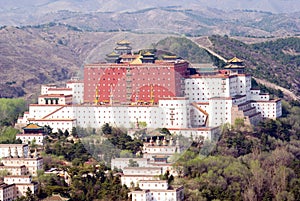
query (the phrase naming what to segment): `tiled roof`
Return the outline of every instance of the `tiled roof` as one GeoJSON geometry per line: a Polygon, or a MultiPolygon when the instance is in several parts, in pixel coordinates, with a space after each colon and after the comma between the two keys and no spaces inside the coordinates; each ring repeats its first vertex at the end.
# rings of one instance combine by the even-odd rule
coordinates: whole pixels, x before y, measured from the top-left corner
{"type": "Polygon", "coordinates": [[[228,63],[239,63],[244,61],[236,57],[235,57],[233,58],[229,60],[228,59],[228,63]]]}
{"type": "Polygon", "coordinates": [[[28,124],[27,126],[22,129],[39,129],[43,127],[36,125],[38,124],[28,124]]]}

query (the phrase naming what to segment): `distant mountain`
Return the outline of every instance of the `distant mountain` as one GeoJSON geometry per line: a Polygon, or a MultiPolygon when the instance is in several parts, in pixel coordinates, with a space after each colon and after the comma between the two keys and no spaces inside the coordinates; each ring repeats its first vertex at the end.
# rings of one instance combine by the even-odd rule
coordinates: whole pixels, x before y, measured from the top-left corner
{"type": "Polygon", "coordinates": [[[42,14],[50,12],[55,12],[61,10],[67,10],[75,12],[125,12],[129,11],[130,12],[156,7],[180,7],[184,9],[194,9],[199,10],[207,8],[215,8],[226,11],[238,10],[242,10],[246,9],[250,10],[265,11],[275,13],[288,13],[300,11],[300,2],[297,0],[238,0],[240,1],[232,0],[191,0],[183,2],[182,0],[174,0],[170,1],[164,0],[153,0],[149,1],[143,0],[88,0],[30,0],[23,1],[17,0],[1,1],[0,6],[2,11],[14,13],[18,12],[20,13],[25,11],[27,15],[42,14]]]}
{"type": "Polygon", "coordinates": [[[191,35],[210,35],[214,34],[229,35],[256,36],[260,37],[296,35],[300,33],[300,2],[296,0],[243,0],[239,1],[231,0],[191,0],[184,2],[177,0],[170,1],[154,0],[150,1],[134,0],[111,1],[97,0],[47,0],[35,1],[31,0],[23,1],[11,0],[7,2],[0,1],[0,26],[10,25],[17,26],[38,25],[52,23],[59,23],[73,26],[85,31],[113,31],[124,30],[141,33],[173,33],[191,35]]]}

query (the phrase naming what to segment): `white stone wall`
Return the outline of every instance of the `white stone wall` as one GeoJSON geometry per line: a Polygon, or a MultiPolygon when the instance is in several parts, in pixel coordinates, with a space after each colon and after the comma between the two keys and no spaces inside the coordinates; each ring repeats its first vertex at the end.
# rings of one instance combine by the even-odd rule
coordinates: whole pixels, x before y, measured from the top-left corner
{"type": "Polygon", "coordinates": [[[46,105],[48,106],[39,105],[33,104],[35,105],[29,105],[29,114],[27,118],[41,119],[46,116],[53,112],[54,112],[58,109],[62,107],[63,106],[53,105],[46,105]]]}
{"type": "Polygon", "coordinates": [[[18,166],[14,167],[10,166],[0,166],[0,170],[7,170],[10,174],[11,175],[23,175],[27,174],[27,171],[25,166],[18,166]]]}
{"type": "Polygon", "coordinates": [[[25,157],[28,157],[28,149],[29,151],[28,145],[20,144],[0,144],[0,158],[5,157],[9,157],[9,150],[10,148],[11,156],[15,157],[19,156],[21,156],[22,152],[23,152],[25,157]],[[18,155],[16,156],[16,150],[17,148],[17,153],[18,155]]]}
{"type": "Polygon", "coordinates": [[[270,98],[269,94],[264,94],[260,93],[260,90],[251,90],[251,100],[256,101],[269,101],[270,99],[270,98]]]}
{"type": "Polygon", "coordinates": [[[209,98],[214,97],[228,97],[229,95],[229,80],[223,76],[209,76],[207,77],[187,78],[185,81],[185,96],[188,97],[190,102],[208,102],[209,98]]]}
{"type": "Polygon", "coordinates": [[[18,176],[12,175],[7,175],[9,176],[4,176],[4,182],[8,184],[28,184],[32,182],[32,180],[31,176],[22,175],[18,176]]]}
{"type": "Polygon", "coordinates": [[[15,184],[15,189],[16,195],[17,197],[26,196],[26,192],[28,191],[28,187],[31,191],[33,195],[34,194],[37,192],[37,184],[35,183],[29,183],[27,184],[15,184]]]}
{"type": "Polygon", "coordinates": [[[52,94],[51,95],[55,94],[59,95],[60,94],[68,95],[72,95],[72,89],[68,88],[58,88],[54,87],[56,88],[49,88],[48,90],[48,94],[52,94]]]}
{"type": "Polygon", "coordinates": [[[123,169],[126,167],[128,167],[130,159],[131,160],[136,161],[139,167],[144,167],[148,166],[148,161],[150,161],[146,158],[116,158],[111,160],[111,167],[112,169],[116,168],[124,170],[123,169]]]}
{"type": "Polygon", "coordinates": [[[40,96],[38,99],[38,104],[41,105],[62,105],[71,104],[72,102],[72,97],[71,95],[61,96],[54,96],[52,95],[48,97],[40,96]],[[56,98],[58,99],[58,103],[54,102],[52,104],[48,101],[49,102],[46,102],[45,98],[56,98]]]}
{"type": "Polygon", "coordinates": [[[72,128],[77,126],[76,121],[77,120],[67,119],[53,119],[55,120],[47,119],[49,120],[45,119],[47,120],[32,120],[29,122],[39,124],[41,126],[50,126],[52,128],[52,132],[58,132],[58,129],[62,130],[64,132],[66,130],[68,130],[69,134],[71,132],[72,128]]]}
{"type": "Polygon", "coordinates": [[[282,109],[281,102],[280,100],[278,101],[261,101],[251,102],[251,105],[256,108],[258,112],[261,112],[262,116],[262,117],[266,118],[275,119],[281,116],[282,114],[282,109]]]}
{"type": "Polygon", "coordinates": [[[159,146],[156,145],[152,146],[144,146],[143,149],[143,153],[154,154],[164,154],[164,155],[168,154],[173,155],[175,152],[176,154],[176,147],[174,142],[174,146],[161,146],[163,145],[159,146]]]}
{"type": "Polygon", "coordinates": [[[145,190],[149,189],[150,190],[167,190],[169,186],[167,181],[165,180],[148,180],[150,181],[145,180],[141,180],[140,182],[139,180],[139,185],[140,189],[145,190]]]}
{"type": "Polygon", "coordinates": [[[133,201],[144,200],[149,200],[158,201],[165,200],[180,201],[184,199],[183,188],[184,187],[179,187],[175,189],[171,190],[168,190],[168,185],[166,181],[160,181],[162,180],[158,181],[140,181],[139,183],[139,187],[143,190],[137,191],[133,191],[132,194],[132,199],[133,201]]]}
{"type": "Polygon", "coordinates": [[[192,105],[188,108],[190,108],[190,123],[191,127],[201,127],[205,126],[208,119],[207,120],[208,116],[206,113],[208,113],[209,105],[208,101],[207,103],[196,103],[195,102],[196,106],[192,105]],[[197,108],[201,108],[205,113],[204,113],[197,108]]]}
{"type": "Polygon", "coordinates": [[[15,199],[15,185],[8,185],[4,183],[3,183],[1,184],[0,185],[0,200],[3,201],[10,201],[15,199]]]}
{"type": "Polygon", "coordinates": [[[48,91],[50,88],[56,88],[56,85],[52,84],[48,84],[44,85],[41,85],[41,95],[44,95],[49,94],[48,91]]]}
{"type": "Polygon", "coordinates": [[[24,165],[25,165],[29,173],[36,177],[37,173],[37,170],[41,170],[43,165],[43,159],[41,158],[4,158],[0,161],[5,165],[3,166],[13,166],[18,167],[24,165]]]}
{"type": "Polygon", "coordinates": [[[35,144],[39,145],[43,145],[43,141],[45,137],[43,134],[17,134],[16,137],[16,139],[18,139],[22,140],[22,143],[25,144],[31,143],[31,142],[35,140],[35,144]]]}
{"type": "Polygon", "coordinates": [[[83,103],[84,99],[83,100],[84,94],[84,83],[82,82],[67,82],[66,86],[67,88],[71,88],[72,90],[73,100],[73,104],[79,104],[83,103]]]}
{"type": "MultiPolygon", "coordinates": [[[[165,121],[163,126],[161,127],[185,128],[189,126],[189,120],[188,105],[189,103],[188,99],[182,98],[176,98],[172,99],[164,100],[159,100],[159,107],[163,110],[162,114],[163,114],[162,118],[165,118],[161,121],[165,121]]],[[[153,126],[157,128],[160,126],[153,126]]]]}
{"type": "Polygon", "coordinates": [[[122,175],[121,180],[121,184],[123,185],[125,184],[129,189],[132,185],[137,186],[140,180],[157,180],[158,178],[158,176],[148,175],[150,176],[146,175],[122,175]]]}
{"type": "Polygon", "coordinates": [[[126,175],[144,175],[151,176],[149,175],[153,176],[160,175],[164,172],[162,172],[162,168],[158,167],[126,167],[124,168],[123,169],[123,174],[126,175]]]}
{"type": "Polygon", "coordinates": [[[209,102],[209,111],[208,109],[209,117],[209,126],[212,127],[216,127],[226,123],[231,123],[231,115],[232,101],[231,99],[221,98],[216,98],[214,99],[210,99],[209,102]]]}

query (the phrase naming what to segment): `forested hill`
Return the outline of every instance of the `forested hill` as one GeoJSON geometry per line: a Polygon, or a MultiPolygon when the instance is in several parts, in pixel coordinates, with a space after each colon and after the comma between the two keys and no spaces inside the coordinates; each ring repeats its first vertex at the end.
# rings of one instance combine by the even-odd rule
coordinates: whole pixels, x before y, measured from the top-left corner
{"type": "Polygon", "coordinates": [[[213,49],[222,55],[227,59],[236,56],[244,60],[247,66],[248,66],[247,70],[255,76],[259,78],[265,79],[280,86],[290,89],[295,93],[299,95],[300,93],[300,38],[297,37],[285,38],[263,42],[262,43],[248,44],[226,37],[216,36],[211,36],[209,38],[213,45],[213,49]]]}
{"type": "MultiPolygon", "coordinates": [[[[300,92],[300,37],[281,38],[276,40],[274,39],[267,40],[264,42],[250,44],[225,36],[214,35],[209,37],[205,37],[193,38],[193,40],[202,45],[211,49],[228,60],[235,56],[244,60],[246,66],[246,70],[254,76],[271,82],[283,87],[289,89],[299,96],[300,92]]],[[[200,61],[199,57],[199,53],[204,51],[200,47],[194,47],[191,43],[191,41],[187,42],[185,38],[169,38],[168,43],[164,42],[167,40],[160,41],[157,46],[162,49],[168,49],[178,55],[181,56],[190,61],[200,61]]],[[[207,58],[203,52],[202,57],[207,58]]]]}

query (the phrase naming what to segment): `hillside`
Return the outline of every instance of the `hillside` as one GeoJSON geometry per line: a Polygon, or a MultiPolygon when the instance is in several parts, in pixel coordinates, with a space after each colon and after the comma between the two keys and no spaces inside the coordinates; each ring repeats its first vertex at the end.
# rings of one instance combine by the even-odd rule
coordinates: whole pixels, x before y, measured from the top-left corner
{"type": "Polygon", "coordinates": [[[235,36],[250,36],[265,37],[295,35],[300,33],[300,12],[297,8],[298,2],[294,0],[270,2],[267,0],[262,1],[254,0],[250,2],[246,0],[238,3],[232,0],[223,1],[221,2],[216,0],[212,1],[196,0],[189,1],[184,4],[178,0],[165,2],[156,0],[154,1],[108,1],[93,0],[83,1],[59,0],[54,1],[52,0],[18,2],[14,0],[0,6],[0,26],[34,26],[51,23],[59,23],[72,26],[85,31],[102,31],[107,32],[123,30],[140,33],[160,33],[183,34],[190,36],[208,35],[215,34],[235,36]]]}
{"type": "MultiPolygon", "coordinates": [[[[1,72],[0,77],[0,97],[26,97],[35,96],[39,93],[40,84],[53,83],[61,84],[74,75],[82,76],[82,68],[85,63],[91,63],[104,61],[105,55],[111,52],[117,41],[124,39],[131,41],[134,50],[155,47],[163,52],[171,52],[188,60],[193,63],[202,63],[213,62],[219,66],[223,66],[216,59],[185,37],[179,37],[175,35],[167,34],[142,34],[127,32],[85,32],[69,25],[51,23],[46,25],[32,26],[19,28],[13,27],[5,27],[1,28],[0,33],[1,52],[0,57],[1,60],[0,67],[1,72]]],[[[227,59],[231,58],[235,56],[245,60],[248,72],[252,73],[255,77],[266,80],[288,89],[299,95],[300,80],[299,65],[300,61],[299,38],[287,38],[281,39],[269,38],[264,38],[264,42],[255,43],[255,38],[251,38],[251,43],[247,43],[228,37],[214,35],[209,37],[193,37],[192,40],[206,47],[210,48],[227,59]]],[[[257,38],[258,42],[263,39],[257,38]]]]}
{"type": "Polygon", "coordinates": [[[247,67],[247,71],[257,78],[264,79],[283,87],[289,89],[293,92],[298,95],[300,94],[300,71],[299,67],[300,63],[300,38],[298,37],[271,39],[267,40],[264,42],[254,43],[248,44],[232,38],[214,35],[207,38],[202,37],[194,39],[196,41],[201,44],[210,48],[227,59],[229,59],[235,56],[244,60],[247,67]]]}
{"type": "Polygon", "coordinates": [[[24,96],[28,97],[37,95],[40,89],[40,84],[54,83],[59,84],[65,81],[75,75],[82,76],[83,68],[83,64],[88,63],[104,61],[105,55],[111,52],[115,46],[117,41],[127,39],[131,41],[133,49],[150,48],[152,44],[170,35],[158,34],[144,34],[144,35],[125,32],[112,33],[110,32],[81,32],[69,26],[51,24],[42,26],[18,28],[12,27],[5,27],[0,30],[0,42],[1,46],[0,51],[0,72],[0,97],[19,97],[24,96]]]}
{"type": "Polygon", "coordinates": [[[188,38],[192,41],[190,41],[185,38],[168,38],[161,41],[157,44],[158,49],[168,50],[192,62],[201,63],[212,62],[217,66],[222,67],[226,64],[215,57],[213,57],[201,48],[197,46],[192,42],[193,41],[198,44],[202,47],[206,47],[212,50],[219,55],[228,60],[236,56],[237,57],[244,60],[246,67],[246,71],[256,77],[258,82],[262,84],[265,84],[277,90],[278,89],[284,90],[289,97],[296,97],[291,92],[279,87],[284,87],[299,96],[300,92],[300,71],[299,67],[300,63],[300,38],[295,37],[274,39],[264,39],[265,42],[247,44],[241,41],[231,38],[214,35],[209,37],[202,37],[188,38]],[[272,83],[277,85],[277,86],[270,84],[272,83]]]}

